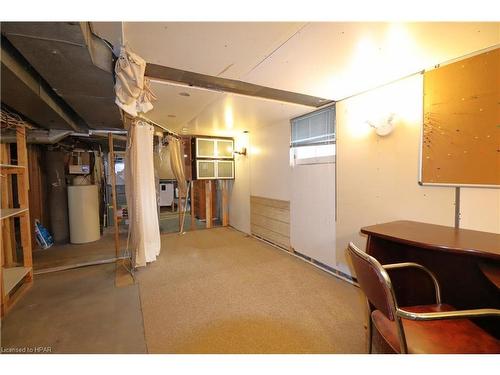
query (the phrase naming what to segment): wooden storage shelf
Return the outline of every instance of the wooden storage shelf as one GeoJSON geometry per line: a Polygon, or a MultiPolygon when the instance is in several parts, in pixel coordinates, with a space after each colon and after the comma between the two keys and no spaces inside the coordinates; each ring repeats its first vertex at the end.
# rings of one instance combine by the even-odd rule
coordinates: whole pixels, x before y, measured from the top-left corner
{"type": "Polygon", "coordinates": [[[17,267],[2,268],[3,278],[3,290],[4,296],[8,295],[19,283],[25,276],[31,272],[32,268],[28,267],[21,266],[17,267]]]}
{"type": "Polygon", "coordinates": [[[26,169],[25,167],[21,165],[7,164],[0,164],[0,169],[2,172],[2,174],[8,174],[6,175],[13,174],[25,174],[23,173],[27,170],[26,169]]]}
{"type": "Polygon", "coordinates": [[[12,217],[18,216],[28,211],[28,208],[0,208],[0,218],[1,220],[6,219],[12,217]]]}
{"type": "Polygon", "coordinates": [[[11,147],[15,144],[0,144],[0,168],[2,172],[0,176],[1,201],[0,210],[0,243],[0,260],[1,264],[0,271],[0,315],[3,316],[7,311],[32,283],[33,278],[31,233],[29,207],[29,184],[28,161],[26,142],[26,128],[19,124],[16,128],[16,139],[15,146],[17,154],[18,164],[11,164],[11,147]],[[22,265],[18,265],[16,250],[19,244],[22,250],[22,265]],[[19,231],[20,243],[16,244],[16,229],[18,225],[19,231]],[[19,208],[12,208],[16,204],[13,197],[17,196],[19,208]],[[19,216],[19,222],[11,219],[19,216]],[[13,174],[17,177],[14,181],[13,174]]]}

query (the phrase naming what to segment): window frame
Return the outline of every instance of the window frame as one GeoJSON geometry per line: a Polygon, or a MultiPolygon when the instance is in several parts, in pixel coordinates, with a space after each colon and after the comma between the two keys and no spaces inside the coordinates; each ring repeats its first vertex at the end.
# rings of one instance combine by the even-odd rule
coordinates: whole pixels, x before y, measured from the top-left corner
{"type": "Polygon", "coordinates": [[[318,109],[303,115],[295,117],[290,120],[290,158],[293,166],[298,165],[325,164],[336,163],[336,142],[337,138],[336,117],[336,103],[332,103],[327,106],[318,109]],[[300,120],[314,116],[320,112],[326,111],[327,110],[332,110],[333,124],[333,139],[331,140],[321,142],[306,144],[293,145],[292,137],[293,135],[293,121],[300,120]],[[303,158],[297,158],[296,150],[305,147],[316,147],[325,146],[328,145],[333,145],[333,154],[303,158]]]}

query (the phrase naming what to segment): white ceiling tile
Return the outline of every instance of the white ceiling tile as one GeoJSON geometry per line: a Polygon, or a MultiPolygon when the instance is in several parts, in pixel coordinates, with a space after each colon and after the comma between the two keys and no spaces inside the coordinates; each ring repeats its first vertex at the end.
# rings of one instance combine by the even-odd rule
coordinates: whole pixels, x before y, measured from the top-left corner
{"type": "Polygon", "coordinates": [[[246,130],[251,131],[259,127],[275,123],[279,121],[287,121],[296,116],[313,111],[315,108],[295,104],[285,103],[253,97],[230,94],[225,94],[224,97],[220,98],[206,107],[201,113],[188,123],[189,133],[198,134],[234,136],[246,130]]]}
{"type": "Polygon", "coordinates": [[[275,88],[337,100],[391,81],[434,65],[500,43],[499,23],[340,23],[330,22],[328,23],[309,23],[280,48],[251,72],[243,76],[243,81],[275,88]]]}
{"type": "Polygon", "coordinates": [[[153,103],[154,108],[146,114],[148,118],[158,123],[167,127],[171,130],[176,132],[180,132],[183,126],[191,120],[198,114],[208,105],[224,95],[223,93],[197,89],[190,87],[177,85],[156,81],[151,81],[151,87],[153,92],[157,98],[153,103]],[[190,96],[183,96],[179,93],[188,93],[190,96]]]}
{"type": "MultiPolygon", "coordinates": [[[[126,35],[133,49],[148,61],[180,69],[215,75],[227,66],[234,63],[222,76],[280,89],[337,100],[457,57],[499,43],[500,23],[418,23],[400,24],[378,23],[330,23],[310,23],[303,27],[299,24],[173,23],[126,24],[126,35]],[[270,42],[264,37],[268,32],[274,43],[270,42]],[[262,57],[271,51],[275,52],[262,61],[262,57]]],[[[184,126],[193,134],[230,135],[309,112],[312,108],[267,100],[154,82],[153,89],[158,97],[154,110],[147,115],[152,119],[178,131],[184,126]],[[179,95],[183,90],[192,95],[186,98],[179,95]]]]}
{"type": "Polygon", "coordinates": [[[233,79],[238,79],[257,65],[269,54],[283,43],[302,27],[304,23],[265,22],[129,22],[125,22],[124,27],[125,39],[131,49],[142,57],[148,62],[174,68],[210,75],[233,79]]]}

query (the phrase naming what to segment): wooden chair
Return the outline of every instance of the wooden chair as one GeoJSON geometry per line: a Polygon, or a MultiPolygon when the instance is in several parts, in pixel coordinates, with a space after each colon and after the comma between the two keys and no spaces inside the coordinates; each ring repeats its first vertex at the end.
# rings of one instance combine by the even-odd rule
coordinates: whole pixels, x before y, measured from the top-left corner
{"type": "Polygon", "coordinates": [[[350,243],[348,248],[356,274],[358,282],[366,297],[368,308],[368,352],[372,353],[373,324],[383,338],[396,353],[439,353],[443,354],[460,353],[500,353],[500,341],[492,336],[468,319],[490,316],[500,317],[500,310],[492,309],[456,310],[453,306],[441,303],[440,289],[438,281],[431,271],[417,263],[402,263],[382,265],[374,258],[358,249],[354,244],[350,243]],[[400,308],[397,303],[395,293],[387,270],[405,268],[415,268],[426,273],[434,283],[436,304],[404,307],[400,308]]]}

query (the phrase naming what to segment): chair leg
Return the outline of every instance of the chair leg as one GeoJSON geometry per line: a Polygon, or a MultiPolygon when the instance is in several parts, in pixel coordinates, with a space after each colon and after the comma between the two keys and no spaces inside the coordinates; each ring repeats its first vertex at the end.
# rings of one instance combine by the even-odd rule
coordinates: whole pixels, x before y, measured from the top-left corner
{"type": "Polygon", "coordinates": [[[366,308],[367,314],[367,350],[368,354],[372,354],[372,346],[373,330],[373,326],[371,318],[371,311],[369,302],[367,300],[367,310],[366,308]]]}

